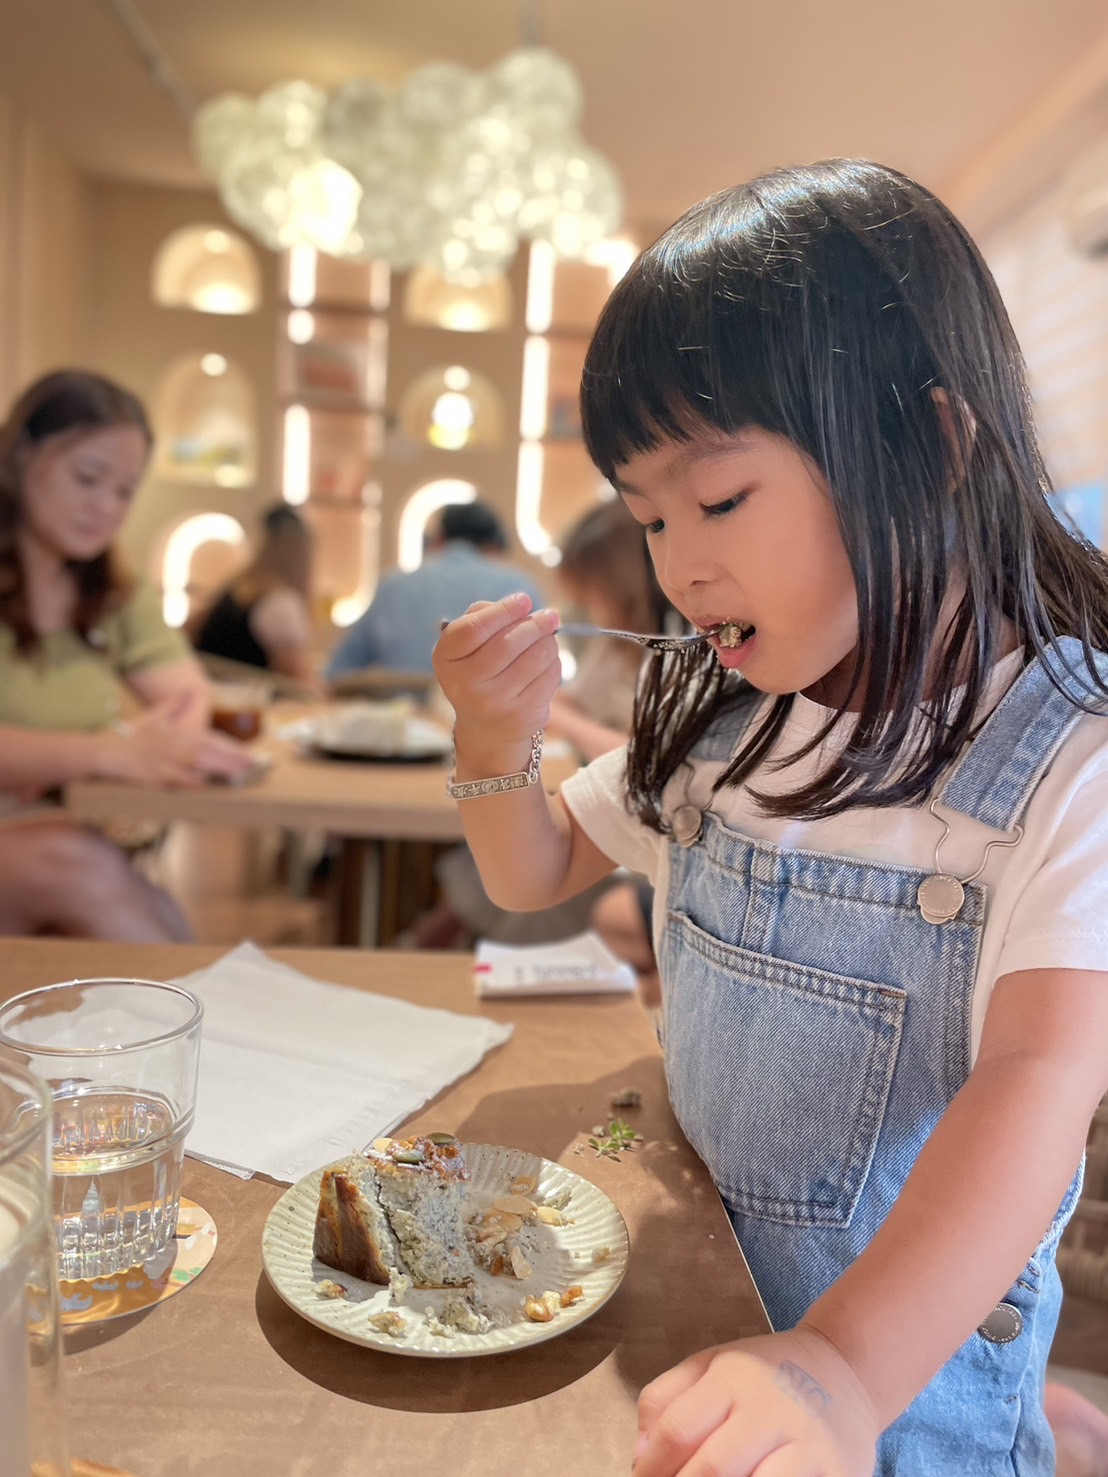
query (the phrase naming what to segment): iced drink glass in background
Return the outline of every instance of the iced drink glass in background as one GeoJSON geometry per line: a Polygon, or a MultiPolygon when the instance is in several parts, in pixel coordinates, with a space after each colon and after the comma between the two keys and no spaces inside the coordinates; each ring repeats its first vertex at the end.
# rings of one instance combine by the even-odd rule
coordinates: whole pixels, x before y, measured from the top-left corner
{"type": "Polygon", "coordinates": [[[271,697],[271,690],[266,684],[249,682],[237,683],[214,681],[209,683],[211,698],[210,726],[246,742],[253,740],[263,731],[265,712],[271,697]]]}
{"type": "Polygon", "coordinates": [[[46,1083],[52,1096],[53,1211],[59,1277],[70,1280],[100,1277],[140,1264],[161,1252],[176,1232],[185,1141],[194,1117],[202,1008],[195,996],[175,985],[123,979],[94,979],[58,984],[26,992],[0,1006],[0,1061],[18,1061],[46,1083]]]}
{"type": "Polygon", "coordinates": [[[54,1233],[51,1218],[51,1168],[50,1095],[45,1085],[13,1061],[0,1059],[0,1477],[27,1477],[31,1473],[68,1474],[61,1364],[61,1349],[54,1233]]]}

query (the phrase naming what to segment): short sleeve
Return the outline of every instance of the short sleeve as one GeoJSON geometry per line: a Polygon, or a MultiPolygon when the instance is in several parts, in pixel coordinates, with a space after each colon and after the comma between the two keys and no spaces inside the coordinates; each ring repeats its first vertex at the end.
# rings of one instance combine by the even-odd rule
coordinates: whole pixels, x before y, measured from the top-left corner
{"type": "Polygon", "coordinates": [[[149,583],[140,582],[120,609],[105,622],[110,647],[113,651],[117,668],[121,673],[136,672],[170,664],[191,656],[191,649],[182,633],[167,626],[162,614],[157,593],[149,583]]]}
{"type": "Polygon", "coordinates": [[[1099,757],[1070,792],[1041,860],[1017,895],[1010,899],[1011,912],[996,968],[995,979],[1016,971],[1047,968],[1105,971],[1108,954],[1108,757],[1099,757]]]}
{"type": "Polygon", "coordinates": [[[592,842],[613,861],[629,870],[655,878],[660,863],[664,841],[661,835],[643,825],[639,819],[627,811],[625,800],[626,748],[620,748],[602,756],[578,772],[563,784],[561,792],[567,808],[592,842]]]}

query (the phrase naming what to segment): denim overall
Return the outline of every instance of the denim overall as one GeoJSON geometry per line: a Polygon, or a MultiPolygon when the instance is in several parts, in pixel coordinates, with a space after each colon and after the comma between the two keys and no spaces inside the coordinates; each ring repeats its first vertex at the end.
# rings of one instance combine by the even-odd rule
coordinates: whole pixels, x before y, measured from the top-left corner
{"type": "MultiPolygon", "coordinates": [[[[665,986],[664,1035],[668,1087],[680,1124],[712,1174],[775,1329],[789,1329],[866,1246],[883,1222],[930,1132],[966,1079],[970,1068],[970,1005],[987,902],[984,886],[968,881],[959,914],[941,925],[924,921],[916,890],[929,871],[776,847],[728,829],[708,810],[695,840],[679,825],[685,844],[670,843],[671,877],[660,962],[665,986]]],[[[1080,1187],[1079,1173],[1041,1244],[997,1310],[952,1358],[880,1440],[876,1477],[1047,1477],[1055,1468],[1053,1441],[1041,1407],[1044,1370],[1062,1299],[1054,1251],[1080,1187]]],[[[1022,672],[953,771],[938,799],[953,830],[963,813],[1002,833],[1016,825],[1044,771],[1080,713],[1036,662],[1022,672]]],[[[726,761],[736,748],[734,713],[700,740],[694,757],[726,761]]],[[[1078,644],[1066,642],[1071,665],[1081,662],[1078,644]]]]}

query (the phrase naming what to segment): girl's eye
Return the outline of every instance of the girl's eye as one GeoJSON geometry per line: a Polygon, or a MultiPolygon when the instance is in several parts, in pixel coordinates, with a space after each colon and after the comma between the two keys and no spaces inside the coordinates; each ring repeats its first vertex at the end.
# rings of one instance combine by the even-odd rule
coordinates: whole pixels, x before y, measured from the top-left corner
{"type": "Polygon", "coordinates": [[[702,508],[707,518],[711,518],[724,516],[738,507],[746,499],[746,492],[735,495],[719,503],[702,508]]]}

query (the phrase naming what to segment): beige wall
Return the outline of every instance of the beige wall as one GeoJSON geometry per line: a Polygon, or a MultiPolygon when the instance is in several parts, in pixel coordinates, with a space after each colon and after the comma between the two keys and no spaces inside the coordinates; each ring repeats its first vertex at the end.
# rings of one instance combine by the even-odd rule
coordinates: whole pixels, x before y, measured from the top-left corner
{"type": "Polygon", "coordinates": [[[156,579],[166,538],[173,527],[192,513],[213,510],[230,513],[252,534],[256,509],[280,496],[276,482],[275,349],[277,330],[277,261],[272,254],[258,249],[263,298],[258,311],[238,317],[157,306],[150,292],[151,267],[159,247],[174,230],[190,224],[230,225],[215,194],[96,180],[91,190],[89,245],[89,341],[91,365],[143,394],[154,418],[156,434],[166,428],[157,426],[157,391],[165,370],[183,354],[220,353],[242,368],[254,389],[259,473],[253,486],[225,488],[148,476],[125,527],[121,544],[130,561],[156,579]]]}
{"type": "Polygon", "coordinates": [[[88,300],[88,232],[91,191],[88,182],[65,160],[42,129],[5,96],[0,93],[0,402],[6,408],[24,385],[47,370],[83,360],[88,348],[85,312],[88,300]]]}

